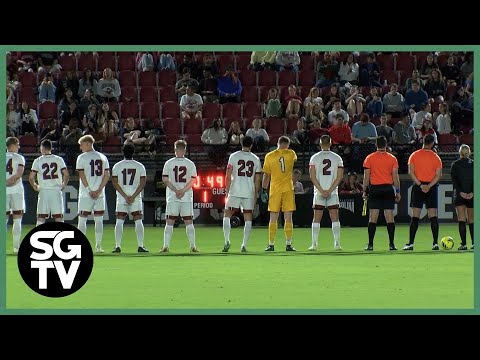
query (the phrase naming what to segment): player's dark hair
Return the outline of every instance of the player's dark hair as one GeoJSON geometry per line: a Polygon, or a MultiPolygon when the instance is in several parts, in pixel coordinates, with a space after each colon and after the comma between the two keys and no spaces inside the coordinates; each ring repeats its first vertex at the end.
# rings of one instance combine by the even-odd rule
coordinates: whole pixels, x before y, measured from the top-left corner
{"type": "Polygon", "coordinates": [[[15,137],[8,137],[6,140],[6,146],[7,148],[11,146],[11,145],[15,145],[19,144],[19,139],[15,137]]]}
{"type": "Polygon", "coordinates": [[[135,145],[131,143],[128,143],[123,146],[123,153],[125,158],[128,159],[132,159],[135,152],[135,145]]]}
{"type": "Polygon", "coordinates": [[[423,140],[423,144],[426,145],[432,145],[434,143],[435,139],[433,135],[431,134],[426,134],[428,135],[424,136],[423,140]]]}
{"type": "Polygon", "coordinates": [[[278,140],[278,144],[285,144],[289,145],[290,143],[290,139],[286,136],[280,136],[280,138],[278,140]]]}
{"type": "Polygon", "coordinates": [[[46,139],[41,142],[41,147],[42,147],[46,150],[52,150],[52,142],[48,139],[46,139]]]}
{"type": "Polygon", "coordinates": [[[387,145],[387,141],[385,136],[380,136],[376,138],[376,145],[378,149],[385,149],[387,145]]]}
{"type": "Polygon", "coordinates": [[[321,144],[324,145],[330,145],[331,143],[331,137],[328,135],[322,135],[320,139],[321,144]]]}
{"type": "Polygon", "coordinates": [[[253,138],[249,136],[245,136],[243,139],[242,144],[243,147],[247,147],[250,148],[253,144],[253,138]]]}

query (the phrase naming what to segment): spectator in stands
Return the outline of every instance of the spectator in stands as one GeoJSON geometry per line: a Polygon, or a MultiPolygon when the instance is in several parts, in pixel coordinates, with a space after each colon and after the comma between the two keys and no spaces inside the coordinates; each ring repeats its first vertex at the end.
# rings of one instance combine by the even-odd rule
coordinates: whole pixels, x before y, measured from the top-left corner
{"type": "Polygon", "coordinates": [[[393,144],[405,145],[410,144],[414,144],[416,140],[415,131],[414,127],[410,123],[409,113],[403,113],[400,121],[394,126],[393,131],[393,144]]]}
{"type": "Polygon", "coordinates": [[[406,92],[405,99],[406,110],[413,108],[416,112],[420,111],[420,105],[423,103],[428,103],[428,94],[420,87],[419,80],[412,80],[412,88],[406,92]]]}
{"type": "Polygon", "coordinates": [[[437,135],[433,127],[432,121],[432,117],[430,116],[425,116],[422,127],[416,131],[417,139],[418,143],[423,143],[423,139],[426,135],[430,134],[434,136],[434,144],[437,144],[437,135]]]}
{"type": "Polygon", "coordinates": [[[150,52],[137,52],[136,59],[137,68],[139,72],[143,72],[154,71],[154,58],[152,53],[150,52]]]}
{"type": "Polygon", "coordinates": [[[465,92],[465,88],[460,86],[457,90],[456,94],[453,96],[452,101],[452,108],[455,103],[456,103],[462,108],[469,108],[469,100],[470,96],[465,92]]]}
{"type": "Polygon", "coordinates": [[[61,113],[67,111],[68,111],[69,107],[70,104],[73,103],[77,104],[77,102],[73,97],[73,91],[69,88],[65,89],[65,90],[63,99],[60,102],[58,108],[59,113],[61,113]]]}
{"type": "Polygon", "coordinates": [[[340,113],[336,115],[336,120],[329,129],[329,134],[332,140],[332,145],[338,145],[343,146],[350,145],[352,140],[351,135],[351,130],[347,123],[345,123],[343,115],[340,113]]]}
{"type": "Polygon", "coordinates": [[[212,75],[215,79],[218,75],[218,69],[217,64],[213,56],[213,54],[209,53],[205,53],[203,56],[203,64],[199,66],[198,71],[198,81],[199,81],[204,78],[203,74],[204,70],[209,69],[212,75]]]}
{"type": "Polygon", "coordinates": [[[38,66],[38,73],[53,73],[62,69],[62,68],[58,63],[58,54],[55,52],[41,52],[38,56],[37,60],[38,66]]]}
{"type": "Polygon", "coordinates": [[[244,136],[242,129],[241,129],[238,121],[232,121],[230,125],[230,127],[228,131],[227,143],[232,146],[235,147],[239,148],[242,143],[244,136]]]}
{"type": "Polygon", "coordinates": [[[286,51],[278,51],[277,53],[276,51],[276,56],[275,60],[277,71],[291,70],[298,73],[299,69],[300,61],[300,57],[298,52],[286,51]]]}
{"type": "Polygon", "coordinates": [[[433,69],[429,78],[426,82],[425,85],[424,90],[426,91],[429,98],[435,98],[438,96],[445,96],[446,89],[446,85],[443,79],[441,72],[437,69],[433,69]]]}
{"type": "MultiPolygon", "coordinates": [[[[268,70],[275,70],[275,65],[276,51],[253,51],[251,55],[250,66],[254,71],[260,71],[265,69],[268,70]]],[[[242,70],[244,69],[239,69],[242,70]]]]}
{"type": "Polygon", "coordinates": [[[226,153],[228,149],[225,145],[227,142],[228,136],[227,132],[223,126],[221,119],[213,119],[212,125],[203,132],[201,139],[203,143],[209,145],[206,149],[209,157],[212,161],[218,167],[222,166],[226,159],[226,153]]]}
{"type": "Polygon", "coordinates": [[[260,152],[265,150],[265,148],[269,141],[269,136],[264,128],[262,128],[262,119],[258,118],[255,118],[252,123],[252,127],[247,130],[245,135],[250,136],[253,140],[253,146],[252,151],[258,151],[260,152]]]}
{"type": "Polygon", "coordinates": [[[101,102],[107,102],[114,101],[118,102],[119,98],[121,94],[121,89],[118,80],[113,77],[113,72],[110,68],[106,68],[103,72],[103,77],[98,81],[97,86],[97,99],[101,102]]]}
{"type": "Polygon", "coordinates": [[[110,110],[109,103],[102,103],[98,118],[98,125],[97,129],[102,127],[105,134],[105,138],[107,139],[113,136],[118,136],[119,132],[118,125],[119,127],[119,118],[117,114],[114,110],[110,110]]]}
{"type": "Polygon", "coordinates": [[[148,139],[150,143],[152,143],[151,147],[147,150],[150,156],[152,157],[156,155],[157,150],[160,150],[160,145],[166,144],[166,136],[164,130],[160,127],[156,127],[154,121],[150,119],[144,119],[142,129],[144,136],[148,139]]]}
{"type": "Polygon", "coordinates": [[[42,103],[46,101],[55,102],[56,98],[56,87],[53,82],[53,78],[51,74],[50,73],[46,73],[44,78],[39,86],[39,101],[42,103]]]}
{"type": "Polygon", "coordinates": [[[47,122],[48,126],[42,130],[41,134],[40,135],[40,143],[44,140],[48,139],[56,144],[60,141],[62,134],[58,126],[58,122],[57,120],[53,118],[49,118],[47,122]]]}
{"type": "Polygon", "coordinates": [[[290,119],[294,118],[298,118],[300,116],[302,101],[301,97],[296,94],[296,90],[297,90],[295,85],[290,85],[288,88],[288,94],[285,98],[284,100],[284,104],[286,107],[286,117],[290,119]]]}
{"type": "Polygon", "coordinates": [[[7,102],[10,101],[14,103],[15,103],[15,92],[12,88],[12,87],[7,84],[6,89],[6,100],[7,102]]]}
{"type": "Polygon", "coordinates": [[[363,86],[370,86],[381,87],[380,80],[380,69],[378,64],[375,60],[375,53],[369,53],[367,57],[367,64],[360,64],[360,81],[363,86]]]}
{"type": "MultiPolygon", "coordinates": [[[[439,68],[432,54],[429,54],[426,59],[425,63],[423,64],[422,65],[420,72],[420,76],[423,81],[423,85],[427,81],[430,77],[432,70],[437,69],[439,68]]],[[[417,64],[417,68],[418,66],[420,64],[417,64]]]]}
{"type": "Polygon", "coordinates": [[[371,98],[369,102],[368,100],[367,107],[367,111],[366,111],[369,115],[371,117],[380,117],[383,112],[383,104],[381,98],[378,93],[379,93],[378,89],[374,87],[372,88],[371,89],[371,98]]]}
{"type": "Polygon", "coordinates": [[[142,133],[140,128],[135,121],[133,117],[128,117],[125,121],[120,131],[120,136],[122,137],[123,141],[125,141],[131,137],[133,138],[134,134],[131,132],[138,131],[138,134],[142,133]]]}
{"type": "Polygon", "coordinates": [[[321,136],[325,135],[329,135],[329,132],[327,128],[323,127],[322,126],[321,122],[315,119],[312,123],[308,133],[309,137],[309,143],[315,146],[313,146],[314,150],[318,150],[319,148],[319,144],[321,136]]]}
{"type": "Polygon", "coordinates": [[[19,120],[21,123],[21,133],[27,135],[32,135],[37,136],[38,134],[37,126],[38,122],[38,118],[35,110],[31,109],[27,101],[23,100],[21,106],[19,116],[19,120]]]}
{"type": "Polygon", "coordinates": [[[77,100],[77,96],[79,88],[79,81],[77,78],[76,72],[71,71],[67,71],[65,76],[66,77],[61,80],[58,81],[58,85],[56,93],[56,98],[57,100],[63,98],[66,89],[71,89],[72,91],[72,97],[77,100]]]}
{"type": "Polygon", "coordinates": [[[309,122],[313,121],[315,118],[320,119],[322,114],[323,106],[323,100],[319,95],[320,91],[317,87],[311,88],[308,96],[304,99],[305,116],[309,122]]]}
{"type": "MultiPolygon", "coordinates": [[[[98,123],[98,109],[96,105],[94,104],[90,104],[88,108],[88,110],[84,115],[82,119],[82,126],[84,130],[84,135],[89,134],[95,137],[96,131],[97,133],[98,123]]],[[[102,141],[104,140],[106,139],[102,139],[102,141]]]]}
{"type": "Polygon", "coordinates": [[[393,117],[400,117],[405,109],[405,100],[402,94],[398,93],[398,86],[395,82],[390,85],[390,91],[384,95],[383,100],[383,107],[385,112],[393,117]]]}
{"type": "Polygon", "coordinates": [[[212,76],[212,73],[208,67],[203,70],[203,79],[200,80],[199,87],[199,92],[203,99],[204,103],[210,102],[211,103],[218,103],[218,83],[217,79],[212,76]]]}
{"type": "Polygon", "coordinates": [[[72,118],[77,119],[77,123],[80,117],[80,113],[77,106],[76,102],[73,102],[69,103],[68,108],[66,111],[60,111],[60,118],[62,126],[63,127],[68,127],[70,122],[72,118]]]}
{"type": "Polygon", "coordinates": [[[6,124],[7,126],[7,137],[10,136],[18,136],[19,132],[19,114],[15,109],[15,105],[13,101],[8,101],[7,104],[6,124]]]}
{"type": "Polygon", "coordinates": [[[122,131],[125,144],[130,143],[134,144],[136,152],[152,152],[152,145],[154,146],[156,139],[156,134],[150,130],[147,135],[146,131],[139,128],[135,123],[134,118],[128,117],[125,123],[125,127],[122,131]]]}
{"type": "Polygon", "coordinates": [[[82,131],[79,127],[78,119],[72,118],[67,127],[63,131],[62,136],[60,139],[60,144],[64,149],[65,154],[65,158],[67,165],[71,166],[73,171],[75,171],[76,161],[76,157],[79,152],[78,140],[83,136],[82,131]]]}
{"type": "Polygon", "coordinates": [[[317,65],[316,73],[317,77],[317,81],[315,87],[321,88],[323,87],[330,86],[337,81],[337,79],[339,68],[338,62],[332,56],[331,52],[325,52],[323,56],[323,61],[319,61],[317,65]]]}
{"type": "Polygon", "coordinates": [[[241,97],[242,87],[240,80],[233,70],[232,65],[227,65],[225,75],[218,78],[218,92],[220,99],[220,103],[223,104],[228,102],[241,103],[240,95],[241,97]]]}
{"type": "Polygon", "coordinates": [[[393,129],[389,126],[388,125],[388,117],[386,113],[382,113],[380,119],[380,125],[376,126],[377,136],[384,136],[387,141],[388,146],[392,143],[393,139],[393,129]]]}
{"type": "Polygon", "coordinates": [[[343,85],[348,82],[353,85],[359,85],[359,66],[354,57],[354,53],[349,53],[344,61],[340,63],[340,67],[338,73],[340,80],[340,84],[343,85]]]}
{"type": "Polygon", "coordinates": [[[413,118],[412,125],[416,130],[420,129],[423,125],[423,120],[424,122],[425,117],[430,117],[428,118],[432,119],[431,108],[431,104],[429,103],[421,103],[420,106],[420,111],[416,113],[414,117],[413,118]]]}
{"type": "Polygon", "coordinates": [[[78,107],[81,119],[89,110],[89,106],[93,104],[94,105],[95,105],[97,109],[100,108],[100,104],[93,94],[93,89],[86,89],[84,95],[80,101],[78,107]]]}
{"type": "Polygon", "coordinates": [[[352,171],[347,174],[347,179],[343,183],[339,190],[339,194],[342,195],[361,195],[363,192],[363,187],[358,180],[358,176],[357,176],[356,172],[352,171]]]}
{"type": "Polygon", "coordinates": [[[180,104],[182,118],[185,122],[191,119],[191,118],[200,119],[202,118],[202,111],[203,101],[200,95],[195,93],[195,90],[193,86],[189,84],[186,90],[186,94],[181,97],[180,104]]]}
{"type": "Polygon", "coordinates": [[[294,145],[299,145],[301,149],[305,148],[305,146],[309,144],[308,143],[309,138],[308,131],[305,127],[305,120],[304,118],[300,118],[297,122],[297,128],[293,133],[291,137],[292,143],[294,145]]]}
{"type": "Polygon", "coordinates": [[[469,52],[465,54],[465,60],[461,66],[460,69],[462,76],[464,82],[472,72],[473,74],[474,69],[473,64],[473,52],[469,52]]]}
{"type": "Polygon", "coordinates": [[[281,117],[282,115],[282,105],[279,99],[278,93],[276,89],[276,88],[271,87],[269,90],[266,104],[264,104],[265,112],[266,117],[281,117]]]}
{"type": "Polygon", "coordinates": [[[333,108],[328,114],[328,121],[331,126],[334,122],[335,122],[337,114],[342,114],[345,123],[349,123],[350,118],[348,114],[345,110],[341,109],[341,105],[340,100],[339,98],[333,98],[333,108]]]}
{"type": "Polygon", "coordinates": [[[449,134],[452,132],[451,121],[451,116],[448,109],[448,104],[444,102],[439,104],[439,113],[436,118],[436,129],[439,134],[449,134]]]}
{"type": "Polygon", "coordinates": [[[186,67],[184,67],[182,77],[180,80],[178,80],[175,86],[175,91],[177,95],[179,100],[180,100],[182,96],[186,94],[187,86],[190,85],[196,88],[194,89],[197,90],[199,85],[196,79],[192,79],[191,77],[190,68],[186,67]]]}
{"type": "Polygon", "coordinates": [[[294,187],[294,194],[304,194],[305,192],[303,184],[300,181],[301,175],[302,177],[302,173],[299,169],[295,169],[293,170],[292,179],[294,187]]]}
{"type": "Polygon", "coordinates": [[[198,75],[198,67],[197,63],[193,60],[193,55],[190,53],[185,53],[184,56],[183,60],[184,60],[177,68],[177,72],[179,75],[183,75],[185,73],[183,69],[188,68],[189,70],[190,75],[192,79],[196,79],[198,75]]]}
{"type": "Polygon", "coordinates": [[[83,76],[79,81],[78,90],[78,96],[80,99],[84,97],[86,90],[90,90],[94,97],[96,94],[97,85],[97,81],[94,77],[92,71],[89,69],[84,69],[83,76]]]}
{"type": "Polygon", "coordinates": [[[469,98],[473,97],[474,81],[474,72],[470,73],[465,82],[465,92],[469,97],[469,98]]]}
{"type": "Polygon", "coordinates": [[[406,82],[405,88],[405,92],[406,94],[409,90],[413,89],[412,85],[412,81],[417,80],[420,87],[421,89],[423,86],[423,82],[420,76],[420,74],[419,70],[416,69],[412,71],[412,77],[407,79],[406,82]]]}
{"type": "Polygon", "coordinates": [[[443,78],[447,85],[460,85],[461,83],[461,74],[460,70],[456,64],[455,65],[455,61],[454,56],[450,55],[447,60],[447,63],[442,69],[443,78]]]}
{"type": "Polygon", "coordinates": [[[345,98],[343,94],[339,91],[339,85],[338,83],[334,83],[330,86],[329,93],[323,97],[324,104],[324,108],[323,110],[326,115],[330,112],[333,106],[333,101],[336,99],[340,99],[341,104],[344,103],[345,98]]]}
{"type": "Polygon", "coordinates": [[[163,53],[159,56],[158,67],[159,71],[163,71],[167,70],[174,71],[176,70],[176,64],[175,60],[171,54],[167,53],[163,53]]]}
{"type": "Polygon", "coordinates": [[[360,121],[358,121],[353,125],[352,130],[352,142],[360,143],[362,144],[372,142],[377,138],[377,132],[375,126],[370,122],[370,118],[368,114],[364,113],[360,117],[360,121]]]}
{"type": "Polygon", "coordinates": [[[38,60],[37,62],[38,57],[38,53],[36,52],[17,52],[17,63],[19,66],[18,71],[21,72],[27,71],[30,72],[35,72],[37,68],[38,60]]]}
{"type": "Polygon", "coordinates": [[[362,114],[364,106],[366,103],[366,101],[361,92],[359,91],[358,86],[354,85],[353,84],[350,88],[350,93],[346,100],[345,101],[345,105],[347,109],[347,113],[352,117],[355,115],[359,115],[362,114]]]}

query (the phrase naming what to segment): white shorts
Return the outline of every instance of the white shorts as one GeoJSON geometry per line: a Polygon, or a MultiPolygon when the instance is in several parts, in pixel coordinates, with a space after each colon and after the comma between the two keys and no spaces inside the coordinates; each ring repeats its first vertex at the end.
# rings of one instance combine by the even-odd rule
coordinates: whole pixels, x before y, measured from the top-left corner
{"type": "Polygon", "coordinates": [[[117,196],[116,205],[116,213],[123,213],[130,214],[138,212],[142,215],[143,209],[143,204],[141,198],[137,196],[135,200],[132,204],[128,204],[123,196],[117,196]]]}
{"type": "Polygon", "coordinates": [[[56,215],[64,215],[64,208],[63,195],[61,189],[45,189],[39,191],[37,206],[37,217],[47,218],[51,213],[52,217],[56,215]]]}
{"type": "Polygon", "coordinates": [[[93,210],[94,214],[96,212],[104,212],[105,210],[105,198],[106,197],[102,196],[95,199],[90,198],[92,197],[83,197],[79,198],[78,203],[78,212],[86,212],[90,215],[93,210]]]}
{"type": "Polygon", "coordinates": [[[6,210],[7,216],[11,211],[16,212],[20,211],[24,213],[25,211],[25,205],[24,194],[20,193],[16,193],[12,194],[6,194],[6,210]]]}
{"type": "Polygon", "coordinates": [[[237,209],[242,209],[242,213],[245,209],[248,210],[253,210],[254,208],[254,199],[252,198],[245,198],[234,196],[228,196],[226,202],[225,208],[228,209],[232,209],[230,208],[237,209]]]}
{"type": "Polygon", "coordinates": [[[166,210],[166,216],[181,217],[192,216],[193,218],[193,202],[167,201],[166,210]]]}
{"type": "Polygon", "coordinates": [[[314,196],[313,205],[313,207],[319,206],[324,208],[328,208],[334,206],[339,206],[339,198],[338,193],[333,193],[327,198],[322,197],[320,194],[314,196]]]}

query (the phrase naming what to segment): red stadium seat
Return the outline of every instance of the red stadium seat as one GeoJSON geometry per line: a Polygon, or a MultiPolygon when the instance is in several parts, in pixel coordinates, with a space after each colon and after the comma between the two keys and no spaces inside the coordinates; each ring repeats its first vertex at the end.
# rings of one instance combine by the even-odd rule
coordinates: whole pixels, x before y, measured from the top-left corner
{"type": "Polygon", "coordinates": [[[313,86],[298,86],[297,88],[297,92],[302,99],[304,99],[309,96],[310,91],[313,86]]]}
{"type": "Polygon", "coordinates": [[[298,119],[292,118],[294,119],[287,119],[287,133],[289,134],[293,134],[294,131],[297,130],[297,123],[298,119]]]}
{"type": "Polygon", "coordinates": [[[437,62],[440,69],[440,70],[447,64],[449,55],[447,54],[442,54],[437,57],[437,62]]]}
{"type": "Polygon", "coordinates": [[[280,97],[280,101],[283,105],[284,104],[284,100],[285,98],[288,94],[288,86],[279,86],[277,89],[280,97]]]}
{"type": "Polygon", "coordinates": [[[258,71],[258,85],[261,86],[276,86],[277,84],[277,72],[268,70],[258,71]]]}
{"type": "MultiPolygon", "coordinates": [[[[93,56],[93,53],[89,52],[83,53],[80,56],[77,60],[77,67],[79,70],[90,69],[93,71],[97,71],[97,66],[96,61],[93,56]]],[[[110,70],[115,71],[114,67],[110,70]]],[[[103,72],[104,69],[99,70],[103,72]]]]}
{"type": "Polygon", "coordinates": [[[178,103],[176,102],[170,101],[172,102],[166,102],[162,103],[162,118],[176,118],[180,117],[180,108],[178,103]]]}
{"type": "Polygon", "coordinates": [[[45,102],[40,104],[39,107],[39,117],[42,118],[47,118],[52,117],[56,118],[58,114],[57,113],[57,104],[53,103],[49,101],[45,101],[45,102]]]}
{"type": "Polygon", "coordinates": [[[314,68],[315,59],[313,56],[306,54],[308,55],[300,55],[300,69],[303,70],[312,71],[316,70],[314,68]]]}
{"type": "MultiPolygon", "coordinates": [[[[105,68],[109,68],[113,70],[111,71],[115,71],[116,67],[116,61],[114,56],[112,55],[100,55],[98,59],[98,71],[102,73],[105,68]]],[[[85,69],[78,69],[83,71],[85,69]]]]}
{"type": "MultiPolygon", "coordinates": [[[[244,123],[243,119],[236,118],[232,118],[224,117],[223,120],[223,124],[224,128],[228,131],[233,121],[238,121],[241,128],[243,127],[243,123],[244,123]]],[[[204,125],[205,129],[211,125],[211,120],[207,122],[206,118],[205,120],[204,118],[204,125]]]]}
{"type": "Polygon", "coordinates": [[[121,152],[122,144],[122,140],[120,136],[110,136],[103,142],[103,146],[102,147],[104,152],[107,153],[119,153],[121,152]]]}
{"type": "MultiPolygon", "coordinates": [[[[466,144],[470,146],[471,147],[473,146],[474,142],[473,143],[474,138],[473,134],[464,134],[460,136],[459,141],[460,144],[466,144]]],[[[472,149],[471,149],[472,151],[474,150],[472,149]]]]}
{"type": "Polygon", "coordinates": [[[396,58],[396,65],[395,70],[405,72],[407,75],[406,79],[407,78],[411,77],[414,67],[414,58],[407,52],[400,52],[396,53],[398,54],[396,58]]]}
{"type": "MultiPolygon", "coordinates": [[[[252,127],[253,120],[256,118],[252,117],[249,117],[251,118],[244,118],[244,122],[245,130],[247,130],[252,127]]],[[[264,127],[263,120],[262,122],[262,127],[264,127]]]]}
{"type": "Polygon", "coordinates": [[[393,71],[394,69],[394,59],[392,54],[383,54],[377,56],[376,59],[381,71],[393,71]]]}
{"type": "Polygon", "coordinates": [[[219,118],[220,116],[221,111],[220,106],[218,103],[205,103],[204,102],[202,114],[203,112],[203,117],[208,118],[219,118]]]}
{"type": "Polygon", "coordinates": [[[19,137],[20,145],[22,154],[23,153],[34,153],[38,152],[37,145],[37,137],[36,137],[32,135],[24,135],[19,137]]]}
{"type": "Polygon", "coordinates": [[[203,144],[201,140],[201,138],[202,134],[187,134],[186,136],[185,134],[185,139],[190,146],[201,145],[203,144]]]}
{"type": "Polygon", "coordinates": [[[58,58],[58,64],[62,67],[62,71],[76,71],[77,67],[76,57],[72,56],[64,55],[58,58]]]}
{"type": "Polygon", "coordinates": [[[133,117],[134,118],[139,118],[139,104],[136,102],[125,102],[127,103],[122,103],[120,107],[121,118],[133,117]]]}
{"type": "Polygon", "coordinates": [[[177,80],[177,76],[176,73],[177,72],[164,70],[159,72],[158,83],[159,86],[164,86],[175,85],[177,80]]]}
{"type": "Polygon", "coordinates": [[[278,142],[279,137],[280,137],[284,134],[282,133],[277,133],[275,134],[268,134],[269,136],[269,140],[270,138],[269,144],[274,145],[276,145],[278,142]]]}
{"type": "Polygon", "coordinates": [[[394,83],[398,83],[398,75],[395,71],[391,70],[383,70],[380,75],[381,83],[384,84],[384,81],[387,80],[387,83],[390,84],[394,83]]]}
{"type": "Polygon", "coordinates": [[[260,103],[256,102],[247,102],[249,103],[244,103],[242,107],[242,116],[245,117],[258,117],[262,116],[262,108],[260,103]]]}
{"type": "Polygon", "coordinates": [[[22,84],[22,87],[36,87],[37,83],[36,74],[32,72],[20,72],[18,75],[19,82],[22,84]]]}
{"type": "Polygon", "coordinates": [[[232,66],[233,69],[234,65],[234,61],[235,62],[234,58],[232,54],[228,55],[222,55],[216,56],[216,60],[218,64],[219,73],[222,74],[224,74],[227,66],[232,66]]]}
{"type": "Polygon", "coordinates": [[[260,102],[262,103],[266,103],[268,96],[269,91],[271,88],[275,88],[276,90],[276,86],[261,86],[263,87],[258,87],[259,89],[260,102]]]}
{"type": "Polygon", "coordinates": [[[160,92],[160,101],[163,102],[174,101],[178,101],[178,98],[175,92],[175,86],[173,85],[169,85],[171,86],[164,86],[159,88],[160,92]]]}
{"type": "Polygon", "coordinates": [[[141,117],[144,119],[148,118],[151,119],[159,118],[160,117],[160,113],[159,104],[156,102],[143,102],[141,105],[141,117]]]}
{"type": "Polygon", "coordinates": [[[157,103],[159,102],[158,89],[154,86],[144,86],[140,88],[140,93],[139,91],[140,97],[140,101],[143,102],[153,102],[157,103]]]}
{"type": "Polygon", "coordinates": [[[303,70],[299,72],[298,79],[298,85],[300,86],[304,86],[313,87],[315,84],[315,72],[312,70],[303,70]]]}
{"type": "Polygon", "coordinates": [[[138,90],[136,87],[132,86],[122,86],[121,89],[120,102],[127,102],[125,98],[131,98],[133,102],[138,102],[138,90]]]}
{"type": "Polygon", "coordinates": [[[128,71],[130,70],[126,71],[120,71],[119,75],[118,80],[122,88],[125,86],[137,86],[137,83],[135,73],[134,71],[128,71]]]}
{"type": "Polygon", "coordinates": [[[237,72],[241,72],[242,71],[247,70],[248,67],[250,63],[251,58],[251,54],[249,53],[241,53],[236,55],[236,68],[237,72]]]}
{"type": "Polygon", "coordinates": [[[247,69],[242,69],[239,73],[239,78],[241,82],[242,86],[256,86],[257,84],[257,74],[255,71],[247,69]]]}
{"type": "MultiPolygon", "coordinates": [[[[152,120],[155,128],[157,129],[161,128],[161,120],[158,118],[153,118],[155,119],[150,119],[148,120],[152,120]]],[[[145,126],[145,119],[141,119],[140,121],[140,125],[143,129],[145,126]]]]}
{"type": "Polygon", "coordinates": [[[278,85],[281,86],[285,86],[296,85],[297,82],[296,77],[296,72],[290,71],[280,71],[282,72],[278,72],[278,85]]]}
{"type": "Polygon", "coordinates": [[[242,93],[241,97],[242,101],[247,102],[258,102],[259,98],[258,93],[258,87],[254,86],[244,86],[242,90],[242,93]]]}
{"type": "Polygon", "coordinates": [[[454,95],[457,93],[457,89],[456,86],[452,85],[449,85],[447,88],[445,99],[447,101],[448,101],[452,100],[454,95]]]}
{"type": "Polygon", "coordinates": [[[169,135],[173,135],[180,136],[182,133],[181,125],[181,121],[180,118],[164,118],[163,121],[163,128],[166,134],[169,135]]]}
{"type": "Polygon", "coordinates": [[[233,117],[240,118],[241,116],[241,104],[237,103],[226,103],[222,105],[222,117],[233,117]]]}
{"type": "Polygon", "coordinates": [[[203,124],[201,119],[193,118],[184,121],[184,133],[185,135],[203,133],[203,124]]]}
{"type": "Polygon", "coordinates": [[[29,104],[32,102],[36,102],[37,98],[37,97],[35,94],[35,88],[29,87],[22,87],[20,90],[20,95],[19,93],[20,98],[20,102],[26,100],[29,104]]]}
{"type": "Polygon", "coordinates": [[[139,86],[143,87],[144,86],[157,86],[157,73],[150,71],[146,72],[140,72],[138,76],[139,76],[139,86]]]}
{"type": "Polygon", "coordinates": [[[451,134],[438,134],[437,137],[439,146],[439,150],[443,152],[456,152],[457,138],[455,135],[451,134]]]}
{"type": "Polygon", "coordinates": [[[268,134],[272,133],[275,134],[284,134],[285,132],[285,120],[282,118],[271,117],[267,119],[266,124],[266,129],[268,134]]]}
{"type": "Polygon", "coordinates": [[[117,63],[118,69],[116,70],[121,71],[125,71],[127,70],[134,71],[136,63],[135,62],[135,55],[132,54],[128,52],[129,53],[123,52],[119,52],[118,55],[118,61],[117,63]]]}

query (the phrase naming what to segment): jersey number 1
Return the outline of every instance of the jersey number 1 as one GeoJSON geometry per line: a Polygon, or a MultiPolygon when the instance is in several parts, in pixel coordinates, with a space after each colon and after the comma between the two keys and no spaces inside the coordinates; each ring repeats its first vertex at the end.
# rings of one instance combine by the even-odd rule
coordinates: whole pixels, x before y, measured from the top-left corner
{"type": "Polygon", "coordinates": [[[279,161],[281,166],[281,169],[282,173],[285,173],[285,161],[284,157],[280,157],[279,161]]]}

